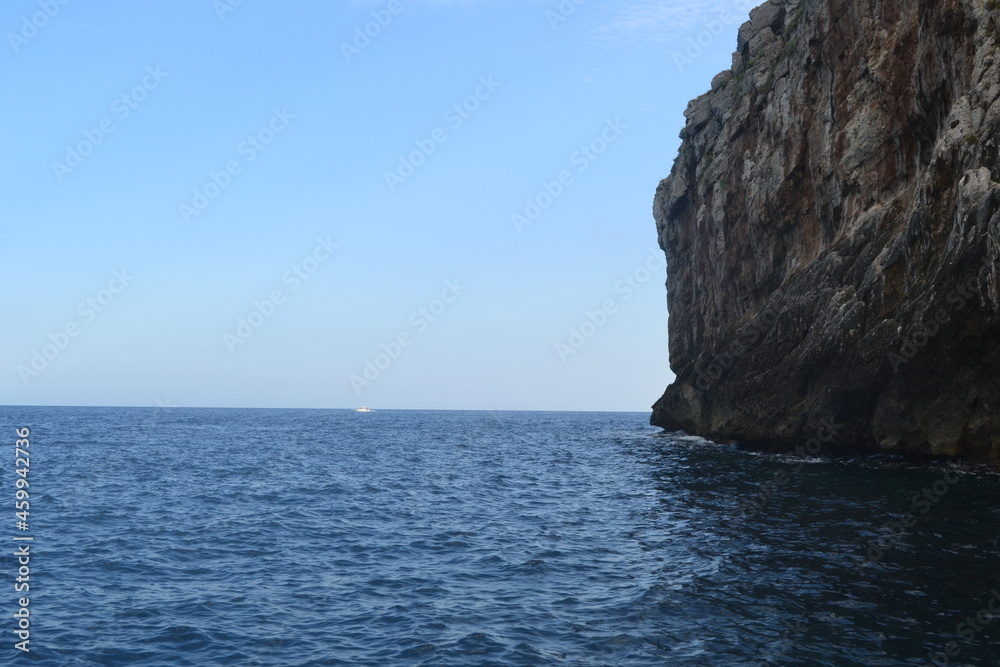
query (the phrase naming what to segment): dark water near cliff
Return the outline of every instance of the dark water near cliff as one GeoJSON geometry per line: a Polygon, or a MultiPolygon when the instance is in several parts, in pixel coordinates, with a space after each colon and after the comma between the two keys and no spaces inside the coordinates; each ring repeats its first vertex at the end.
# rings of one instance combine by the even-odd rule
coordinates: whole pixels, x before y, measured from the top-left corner
{"type": "MultiPolygon", "coordinates": [[[[929,652],[952,664],[986,665],[1000,662],[1000,623],[987,612],[993,590],[1000,587],[1000,477],[980,471],[904,464],[882,459],[807,462],[745,453],[691,439],[656,435],[643,414],[247,410],[0,408],[9,449],[2,458],[4,506],[12,507],[14,426],[31,427],[32,652],[16,660],[44,665],[876,665],[925,664],[929,652]]],[[[1,658],[13,658],[13,585],[4,584],[1,658]]],[[[13,545],[13,515],[0,537],[13,545]]],[[[8,583],[15,568],[9,555],[2,564],[8,583]]]]}

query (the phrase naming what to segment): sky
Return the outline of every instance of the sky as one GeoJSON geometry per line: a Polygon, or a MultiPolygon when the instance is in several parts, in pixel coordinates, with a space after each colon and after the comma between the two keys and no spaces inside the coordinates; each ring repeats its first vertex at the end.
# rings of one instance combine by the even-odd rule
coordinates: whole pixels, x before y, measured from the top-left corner
{"type": "Polygon", "coordinates": [[[8,0],[1,8],[4,159],[0,167],[0,313],[0,404],[130,406],[534,410],[647,410],[669,382],[665,272],[651,211],[655,187],[673,166],[687,102],[707,90],[714,75],[729,67],[738,28],[752,7],[744,0],[681,2],[673,0],[433,0],[339,1],[187,0],[156,1],[8,0]]]}

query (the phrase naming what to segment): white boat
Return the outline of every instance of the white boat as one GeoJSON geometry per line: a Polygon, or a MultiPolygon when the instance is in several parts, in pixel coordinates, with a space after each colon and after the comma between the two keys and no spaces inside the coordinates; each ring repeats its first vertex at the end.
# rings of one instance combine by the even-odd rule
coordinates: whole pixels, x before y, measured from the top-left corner
{"type": "Polygon", "coordinates": [[[362,406],[354,411],[359,412],[373,412],[375,411],[365,406],[362,406]]]}

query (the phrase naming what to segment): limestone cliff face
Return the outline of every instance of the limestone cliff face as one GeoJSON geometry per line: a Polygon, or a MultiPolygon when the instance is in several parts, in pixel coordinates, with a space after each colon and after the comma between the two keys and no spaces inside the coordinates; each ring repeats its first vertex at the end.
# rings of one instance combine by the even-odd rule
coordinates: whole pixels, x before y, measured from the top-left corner
{"type": "Polygon", "coordinates": [[[667,255],[670,361],[677,378],[655,405],[651,423],[669,429],[763,446],[793,448],[824,431],[824,451],[856,448],[1000,462],[1000,160],[1000,7],[997,0],[773,0],[755,9],[741,29],[732,68],[713,79],[711,91],[689,104],[681,148],[670,175],[657,188],[654,207],[660,245],[667,255]]]}

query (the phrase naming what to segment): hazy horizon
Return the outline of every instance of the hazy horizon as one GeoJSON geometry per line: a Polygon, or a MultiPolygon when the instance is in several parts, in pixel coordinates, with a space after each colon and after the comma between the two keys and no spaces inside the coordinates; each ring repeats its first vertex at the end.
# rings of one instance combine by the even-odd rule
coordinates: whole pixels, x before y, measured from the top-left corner
{"type": "Polygon", "coordinates": [[[55,0],[5,4],[6,52],[0,62],[16,101],[3,110],[9,137],[0,238],[0,271],[7,286],[0,403],[12,405],[330,408],[364,405],[409,409],[646,411],[669,382],[665,269],[650,211],[655,188],[674,162],[687,101],[707,91],[713,75],[729,66],[738,28],[755,2],[571,2],[446,0],[327,3],[314,0],[281,7],[231,0],[104,6],[55,0]]]}
{"type": "MultiPolygon", "coordinates": [[[[129,409],[150,410],[169,409],[188,410],[296,410],[319,411],[356,411],[358,406],[340,406],[316,408],[258,406],[251,407],[245,406],[178,406],[169,404],[151,406],[147,405],[0,405],[0,408],[55,408],[78,409],[129,409]]],[[[384,411],[443,412],[471,412],[500,413],[504,412],[577,413],[644,414],[649,410],[542,410],[497,408],[491,409],[412,408],[380,407],[365,406],[371,408],[372,412],[384,411]]]]}

